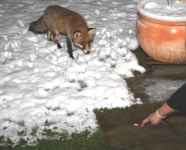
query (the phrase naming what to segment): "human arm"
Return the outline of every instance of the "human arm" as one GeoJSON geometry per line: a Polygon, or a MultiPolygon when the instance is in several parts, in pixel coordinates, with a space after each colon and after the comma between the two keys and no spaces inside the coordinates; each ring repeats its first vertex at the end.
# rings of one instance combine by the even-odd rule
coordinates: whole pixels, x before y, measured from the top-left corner
{"type": "Polygon", "coordinates": [[[167,101],[167,104],[172,108],[180,112],[186,112],[186,83],[182,85],[167,101]]]}
{"type": "Polygon", "coordinates": [[[166,103],[165,103],[159,108],[154,112],[149,115],[143,120],[139,123],[135,123],[134,126],[140,127],[144,127],[149,124],[152,125],[156,125],[160,123],[163,119],[167,118],[168,115],[176,111],[186,112],[186,84],[185,84],[180,88],[168,99],[166,103]]]}

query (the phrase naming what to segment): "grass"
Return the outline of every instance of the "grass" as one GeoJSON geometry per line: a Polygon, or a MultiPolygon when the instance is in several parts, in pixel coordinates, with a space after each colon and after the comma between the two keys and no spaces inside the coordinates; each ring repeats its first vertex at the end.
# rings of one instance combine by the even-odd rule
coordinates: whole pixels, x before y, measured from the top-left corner
{"type": "Polygon", "coordinates": [[[73,134],[71,138],[66,139],[50,140],[40,140],[38,144],[34,146],[22,145],[18,145],[14,147],[8,146],[0,146],[0,150],[111,150],[111,149],[104,140],[103,133],[99,130],[97,131],[91,135],[90,136],[88,132],[84,132],[79,134],[73,134]]]}

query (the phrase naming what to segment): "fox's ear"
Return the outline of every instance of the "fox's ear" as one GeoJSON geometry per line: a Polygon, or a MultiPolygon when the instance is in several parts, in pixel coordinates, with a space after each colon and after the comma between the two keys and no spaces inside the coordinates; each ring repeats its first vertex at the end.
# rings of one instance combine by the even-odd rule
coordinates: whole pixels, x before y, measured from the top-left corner
{"type": "Polygon", "coordinates": [[[81,37],[81,32],[79,31],[77,31],[73,33],[73,39],[80,39],[81,37]]]}
{"type": "Polygon", "coordinates": [[[96,28],[88,28],[88,33],[91,40],[93,40],[96,32],[96,28]]]}

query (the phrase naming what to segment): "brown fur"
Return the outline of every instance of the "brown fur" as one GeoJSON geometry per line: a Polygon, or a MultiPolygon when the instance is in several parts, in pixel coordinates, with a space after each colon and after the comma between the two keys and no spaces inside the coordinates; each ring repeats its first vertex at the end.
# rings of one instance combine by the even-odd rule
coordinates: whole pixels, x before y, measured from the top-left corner
{"type": "Polygon", "coordinates": [[[29,29],[31,31],[35,33],[50,33],[50,37],[49,38],[59,45],[58,40],[59,34],[63,34],[67,36],[68,39],[67,42],[68,49],[72,49],[71,42],[76,46],[80,48],[86,53],[88,53],[90,48],[90,45],[93,39],[94,35],[93,28],[88,28],[88,26],[84,18],[79,14],[66,8],[55,5],[54,5],[47,7],[47,8],[44,12],[44,13],[38,20],[31,23],[29,29]]]}

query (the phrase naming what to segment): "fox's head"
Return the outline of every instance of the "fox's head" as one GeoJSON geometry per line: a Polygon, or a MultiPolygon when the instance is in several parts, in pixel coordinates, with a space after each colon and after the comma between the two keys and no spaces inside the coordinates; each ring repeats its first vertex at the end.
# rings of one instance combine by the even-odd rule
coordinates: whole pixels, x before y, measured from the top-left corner
{"type": "Polygon", "coordinates": [[[82,49],[82,51],[86,54],[90,53],[91,44],[94,38],[95,34],[95,28],[88,28],[88,31],[80,32],[82,31],[77,31],[73,33],[72,41],[75,46],[81,49],[82,49]]]}

